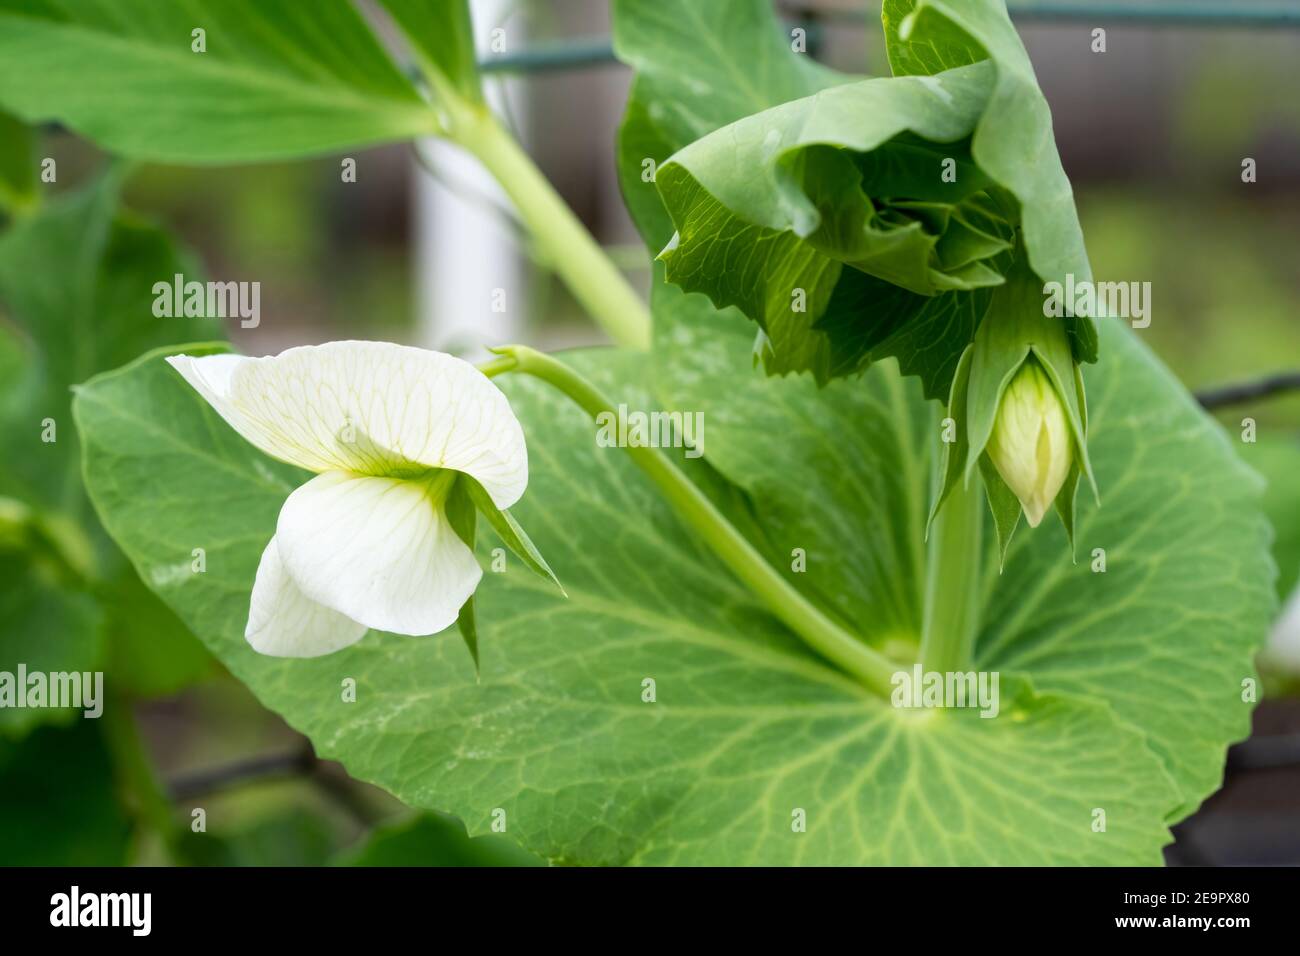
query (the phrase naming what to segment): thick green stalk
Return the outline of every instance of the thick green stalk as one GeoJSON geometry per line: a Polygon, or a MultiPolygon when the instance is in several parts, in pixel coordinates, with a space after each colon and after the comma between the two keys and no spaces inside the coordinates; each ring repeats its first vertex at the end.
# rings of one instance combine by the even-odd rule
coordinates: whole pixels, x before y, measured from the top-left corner
{"type": "Polygon", "coordinates": [[[647,305],[602,250],[514,138],[484,105],[466,103],[453,97],[444,97],[440,104],[448,108],[444,122],[447,138],[471,152],[498,181],[513,203],[539,249],[585,309],[618,345],[648,350],[651,340],[651,321],[647,305]]]}
{"type": "Polygon", "coordinates": [[[935,518],[928,542],[920,661],[925,671],[950,672],[966,671],[971,667],[978,624],[983,541],[982,526],[984,507],[981,481],[977,473],[968,486],[958,481],[935,518]]]}
{"type": "MultiPolygon", "coordinates": [[[[625,449],[639,468],[653,481],[676,512],[775,615],[814,650],[849,673],[874,692],[888,700],[892,687],[891,680],[898,668],[884,656],[842,629],[789,583],[726,518],[694,483],[658,448],[629,446],[625,449]]],[[[488,375],[513,370],[535,376],[561,391],[594,418],[603,412],[614,413],[613,406],[596,388],[572,369],[552,357],[523,346],[509,346],[495,351],[516,361],[512,370],[498,359],[483,368],[488,375]]]]}

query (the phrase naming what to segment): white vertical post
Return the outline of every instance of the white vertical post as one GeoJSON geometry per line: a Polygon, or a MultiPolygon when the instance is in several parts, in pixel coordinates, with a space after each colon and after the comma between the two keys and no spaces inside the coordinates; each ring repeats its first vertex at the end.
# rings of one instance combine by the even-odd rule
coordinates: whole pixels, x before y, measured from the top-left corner
{"type": "MultiPolygon", "coordinates": [[[[516,235],[497,209],[510,210],[510,203],[491,176],[470,156],[451,144],[429,139],[418,145],[443,179],[442,183],[421,166],[416,165],[414,210],[417,326],[418,344],[477,360],[487,355],[485,347],[519,340],[526,321],[527,272],[516,235]]],[[[486,81],[488,104],[500,115],[506,115],[505,99],[512,105],[509,114],[520,124],[519,134],[524,136],[522,80],[486,81]]],[[[489,53],[490,35],[508,11],[509,0],[481,0],[473,5],[476,41],[480,54],[489,53]]],[[[512,25],[509,42],[516,45],[522,40],[512,25]]]]}

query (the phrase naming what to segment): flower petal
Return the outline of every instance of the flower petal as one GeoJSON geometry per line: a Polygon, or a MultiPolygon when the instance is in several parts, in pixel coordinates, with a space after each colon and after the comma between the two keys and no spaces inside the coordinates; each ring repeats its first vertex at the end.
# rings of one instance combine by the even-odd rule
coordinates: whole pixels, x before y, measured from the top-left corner
{"type": "Polygon", "coordinates": [[[503,393],[470,363],[443,353],[379,342],[344,341],[293,348],[273,357],[249,358],[224,354],[200,357],[172,356],[168,360],[232,427],[259,449],[276,458],[319,473],[333,470],[373,476],[412,474],[431,467],[463,471],[480,482],[500,509],[516,503],[527,484],[527,454],[522,430],[503,393]]]}
{"type": "Polygon", "coordinates": [[[264,552],[255,577],[245,635],[250,645],[260,653],[273,656],[306,658],[326,655],[355,643],[364,636],[368,628],[333,610],[306,598],[285,569],[278,549],[276,537],[272,537],[264,552]]]}
{"type": "Polygon", "coordinates": [[[277,528],[278,548],[289,573],[306,596],[374,629],[409,635],[433,634],[451,625],[483,574],[473,554],[454,532],[439,501],[430,495],[430,483],[326,472],[291,493],[281,510],[277,528]]]}

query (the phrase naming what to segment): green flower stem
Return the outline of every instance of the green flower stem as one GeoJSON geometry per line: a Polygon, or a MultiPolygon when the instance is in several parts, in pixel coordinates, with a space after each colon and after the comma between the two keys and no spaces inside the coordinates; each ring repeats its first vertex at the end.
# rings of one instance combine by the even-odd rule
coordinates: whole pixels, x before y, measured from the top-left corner
{"type": "Polygon", "coordinates": [[[495,359],[480,364],[476,367],[486,376],[490,378],[496,375],[516,369],[518,365],[517,361],[512,355],[504,354],[495,359]]]}
{"type": "MultiPolygon", "coordinates": [[[[898,668],[881,654],[839,627],[778,573],[749,542],[659,448],[627,446],[626,450],[640,469],[654,482],[680,517],[707,542],[716,554],[781,621],[818,653],[853,676],[871,690],[888,700],[892,688],[891,679],[898,668]]],[[[531,375],[558,389],[594,418],[603,412],[614,413],[614,407],[592,384],[557,359],[523,346],[509,346],[493,351],[514,361],[513,370],[531,375]]],[[[494,364],[494,374],[507,370],[499,359],[494,364]]]]}
{"type": "Polygon", "coordinates": [[[648,350],[651,338],[651,323],[648,307],[606,255],[518,143],[486,107],[445,95],[439,102],[447,111],[444,123],[446,137],[471,152],[498,181],[515,206],[548,264],[558,273],[579,302],[618,345],[648,350]]]}
{"type": "Polygon", "coordinates": [[[950,672],[969,670],[972,663],[979,613],[983,513],[982,482],[977,473],[968,485],[959,481],[935,518],[928,542],[920,663],[925,671],[950,672]]]}

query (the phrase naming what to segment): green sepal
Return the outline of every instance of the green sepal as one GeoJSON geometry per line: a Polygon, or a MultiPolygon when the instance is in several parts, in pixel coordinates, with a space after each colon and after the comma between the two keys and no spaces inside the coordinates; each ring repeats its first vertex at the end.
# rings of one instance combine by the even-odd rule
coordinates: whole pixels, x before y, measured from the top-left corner
{"type": "Polygon", "coordinates": [[[1076,460],[1073,465],[1054,502],[1054,507],[1061,520],[1067,536],[1072,562],[1077,564],[1077,557],[1075,543],[1075,518],[1077,490],[1081,475],[1081,471],[1076,460]]]}
{"type": "MultiPolygon", "coordinates": [[[[1077,490],[1081,475],[1080,458],[1076,456],[1069,473],[1054,502],[1054,507],[1061,519],[1069,541],[1072,561],[1077,562],[1075,542],[1075,525],[1077,490]]],[[[1083,431],[1085,437],[1084,454],[1086,462],[1086,439],[1088,431],[1088,421],[1085,389],[1081,370],[1077,365],[1074,370],[1074,384],[1077,391],[1083,431]]],[[[1089,478],[1097,503],[1101,504],[1096,484],[1089,473],[1089,478]]]]}
{"type": "Polygon", "coordinates": [[[1005,482],[987,454],[981,454],[979,461],[980,471],[983,477],[987,500],[993,517],[998,539],[999,574],[1004,569],[1006,556],[1014,533],[1019,523],[1023,510],[1021,503],[1016,495],[1005,482]]]}
{"type": "Polygon", "coordinates": [[[953,377],[946,417],[952,419],[956,427],[954,442],[943,442],[943,463],[939,472],[942,484],[936,491],[926,526],[926,540],[939,510],[954,486],[963,479],[963,464],[966,458],[968,445],[966,423],[967,417],[967,392],[974,345],[968,345],[959,358],[953,377]]]}
{"type": "Polygon", "coordinates": [[[472,593],[458,613],[457,622],[458,629],[469,651],[474,663],[476,679],[481,678],[474,600],[472,593]]]}
{"type": "Polygon", "coordinates": [[[478,485],[473,479],[462,473],[452,485],[445,503],[445,510],[450,524],[459,538],[473,551],[476,545],[477,509],[469,485],[478,485]]]}
{"type": "Polygon", "coordinates": [[[567,593],[539,551],[524,530],[509,512],[498,508],[480,484],[465,474],[456,485],[464,484],[474,505],[487,519],[493,529],[511,551],[531,569],[541,576],[550,580],[567,598],[567,593]]]}
{"type": "MultiPolygon", "coordinates": [[[[477,511],[468,486],[477,482],[462,473],[452,485],[445,503],[445,512],[452,528],[460,539],[470,548],[471,552],[475,551],[477,523],[477,511]]],[[[478,676],[480,666],[473,593],[469,597],[458,613],[457,626],[474,662],[476,676],[478,676]]]]}
{"type": "Polygon", "coordinates": [[[1086,400],[1081,372],[1067,348],[1064,352],[1059,348],[1046,349],[1036,344],[1033,348],[1033,353],[1039,360],[1065,404],[1075,444],[1075,464],[1088,479],[1096,502],[1100,505],[1100,496],[1091,465],[1088,453],[1086,400]]]}

